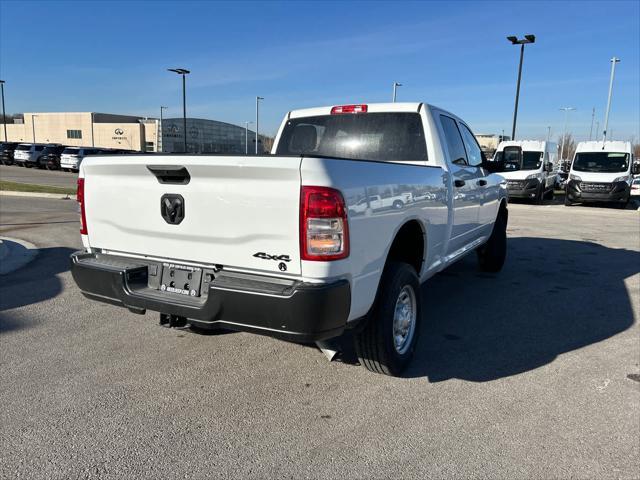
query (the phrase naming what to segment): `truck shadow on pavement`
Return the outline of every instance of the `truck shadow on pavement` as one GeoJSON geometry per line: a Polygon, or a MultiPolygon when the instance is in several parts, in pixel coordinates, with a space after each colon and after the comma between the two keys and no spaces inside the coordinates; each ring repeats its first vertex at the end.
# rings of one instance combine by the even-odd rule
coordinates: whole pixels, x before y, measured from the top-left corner
{"type": "Polygon", "coordinates": [[[471,255],[423,284],[423,324],[413,362],[405,375],[409,377],[427,377],[431,383],[454,378],[477,382],[489,381],[529,371],[550,363],[559,355],[602,341],[628,329],[634,322],[630,296],[624,280],[639,272],[640,252],[623,249],[609,248],[592,242],[537,238],[509,238],[508,255],[503,271],[497,275],[478,272],[475,255],[471,255]]]}
{"type": "MultiPolygon", "coordinates": [[[[69,270],[69,256],[75,249],[65,247],[39,248],[36,258],[29,264],[13,272],[0,276],[0,312],[44,301],[60,294],[63,288],[62,281],[56,276],[69,270]]],[[[27,320],[20,321],[19,316],[0,313],[0,334],[12,330],[27,328],[33,323],[27,320]]]]}

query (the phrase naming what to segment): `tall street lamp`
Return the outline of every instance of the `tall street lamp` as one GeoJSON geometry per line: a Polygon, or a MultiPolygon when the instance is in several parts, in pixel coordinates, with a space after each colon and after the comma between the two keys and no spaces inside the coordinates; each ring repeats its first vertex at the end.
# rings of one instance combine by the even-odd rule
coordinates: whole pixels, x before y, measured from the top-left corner
{"type": "Polygon", "coordinates": [[[4,85],[5,81],[4,80],[0,80],[0,85],[2,101],[2,112],[4,131],[4,141],[8,141],[7,135],[6,118],[5,111],[4,90],[4,85]]]}
{"type": "Polygon", "coordinates": [[[258,152],[259,130],[259,101],[264,99],[263,97],[257,96],[256,99],[256,122],[255,143],[255,153],[257,156],[258,152]]]}
{"type": "Polygon", "coordinates": [[[183,123],[184,145],[184,153],[187,153],[187,146],[186,111],[186,75],[190,73],[190,71],[182,68],[177,68],[173,69],[168,69],[168,71],[174,72],[182,76],[183,98],[183,123]]]}
{"type": "Polygon", "coordinates": [[[525,35],[523,39],[519,39],[515,36],[508,36],[507,39],[514,45],[520,45],[520,55],[517,85],[514,113],[512,131],[512,136],[511,140],[515,140],[516,127],[519,98],[521,79],[523,60],[524,52],[524,48],[525,44],[534,43],[536,38],[535,35],[529,34],[525,35]]]}
{"type": "Polygon", "coordinates": [[[560,110],[565,112],[564,124],[564,131],[562,140],[561,153],[561,161],[565,160],[564,157],[564,151],[565,143],[567,132],[567,125],[568,113],[571,111],[577,110],[573,107],[563,107],[558,110],[560,110]]]}
{"type": "Polygon", "coordinates": [[[249,124],[253,124],[255,122],[249,121],[245,121],[245,154],[248,154],[248,128],[249,124]]]}
{"type": "Polygon", "coordinates": [[[620,62],[619,58],[614,57],[610,60],[612,65],[611,70],[607,107],[605,116],[605,120],[603,134],[603,149],[604,147],[604,143],[606,140],[607,136],[608,122],[609,116],[612,97],[613,82],[614,80],[616,63],[620,62]]]}
{"type": "Polygon", "coordinates": [[[169,109],[168,108],[167,106],[160,106],[160,115],[159,134],[157,142],[159,152],[163,152],[163,129],[162,131],[163,125],[163,110],[169,109]]]}
{"type": "Polygon", "coordinates": [[[397,91],[397,87],[403,86],[401,85],[403,84],[394,81],[393,86],[393,93],[392,100],[394,104],[396,101],[397,91]]]}

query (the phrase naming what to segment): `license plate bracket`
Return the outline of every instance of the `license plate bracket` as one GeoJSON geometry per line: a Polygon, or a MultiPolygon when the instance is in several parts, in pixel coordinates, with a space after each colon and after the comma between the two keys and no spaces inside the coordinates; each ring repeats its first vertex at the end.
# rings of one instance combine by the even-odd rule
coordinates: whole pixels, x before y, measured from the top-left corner
{"type": "Polygon", "coordinates": [[[170,263],[163,263],[160,287],[161,291],[193,297],[199,297],[201,288],[202,274],[202,268],[170,263]]]}

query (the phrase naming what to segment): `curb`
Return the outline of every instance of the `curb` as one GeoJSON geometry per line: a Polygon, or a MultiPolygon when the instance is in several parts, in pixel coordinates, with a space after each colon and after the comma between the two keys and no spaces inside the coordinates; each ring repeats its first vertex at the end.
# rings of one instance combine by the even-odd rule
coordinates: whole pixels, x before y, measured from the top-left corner
{"type": "Polygon", "coordinates": [[[0,237],[0,275],[8,274],[23,267],[33,260],[38,255],[38,248],[32,243],[13,238],[5,237],[0,237]]]}
{"type": "Polygon", "coordinates": [[[12,191],[8,191],[2,190],[0,192],[0,196],[10,196],[33,197],[40,198],[67,199],[76,199],[76,195],[71,194],[57,193],[26,192],[12,191]]]}

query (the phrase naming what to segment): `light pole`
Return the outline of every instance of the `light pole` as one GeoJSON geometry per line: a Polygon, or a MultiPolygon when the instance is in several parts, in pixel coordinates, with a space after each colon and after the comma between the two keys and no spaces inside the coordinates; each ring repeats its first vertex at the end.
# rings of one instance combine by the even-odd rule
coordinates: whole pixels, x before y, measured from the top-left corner
{"type": "Polygon", "coordinates": [[[561,161],[565,160],[564,159],[564,150],[567,131],[567,124],[568,112],[576,110],[574,107],[563,107],[558,110],[560,110],[565,112],[564,125],[564,131],[562,140],[561,153],[561,161]]]}
{"type": "Polygon", "coordinates": [[[249,121],[245,121],[245,154],[248,154],[248,128],[249,124],[253,124],[255,122],[249,121]]]}
{"type": "Polygon", "coordinates": [[[255,143],[255,153],[257,156],[258,152],[259,130],[259,102],[260,100],[264,100],[264,98],[259,96],[256,96],[256,122],[255,143]]]}
{"type": "Polygon", "coordinates": [[[402,84],[394,81],[393,86],[393,93],[392,100],[394,104],[396,102],[397,88],[398,87],[402,86],[402,84]]]}
{"type": "Polygon", "coordinates": [[[522,70],[524,51],[524,45],[530,43],[534,43],[536,38],[534,34],[526,34],[523,39],[519,39],[515,36],[508,36],[507,39],[514,45],[520,45],[520,55],[516,94],[513,121],[512,132],[512,136],[511,140],[515,140],[516,125],[519,99],[520,87],[522,70]]]}
{"type": "Polygon", "coordinates": [[[182,68],[177,68],[173,69],[168,69],[168,71],[174,72],[182,76],[183,98],[183,124],[184,146],[184,153],[187,153],[187,142],[186,119],[186,75],[190,73],[190,71],[182,68]]]}
{"type": "Polygon", "coordinates": [[[31,119],[32,127],[33,143],[36,143],[35,124],[35,119],[37,115],[33,115],[32,113],[31,119]]]}
{"type": "Polygon", "coordinates": [[[4,85],[5,81],[4,80],[0,80],[0,85],[2,101],[2,112],[4,131],[4,141],[8,141],[7,135],[6,118],[5,110],[4,91],[4,85]]]}
{"type": "Polygon", "coordinates": [[[159,152],[163,153],[163,129],[162,131],[163,125],[163,110],[165,110],[169,108],[165,106],[160,106],[160,119],[158,141],[157,143],[159,152]]]}
{"type": "Polygon", "coordinates": [[[603,149],[604,147],[604,143],[606,140],[607,136],[608,122],[612,96],[613,83],[615,74],[615,69],[616,63],[620,62],[620,58],[612,57],[610,61],[612,65],[611,72],[609,88],[607,106],[605,116],[605,120],[603,134],[603,149]]]}
{"type": "Polygon", "coordinates": [[[593,107],[592,110],[592,117],[590,131],[589,137],[589,141],[593,140],[592,139],[593,129],[595,117],[595,107],[593,107]]]}

